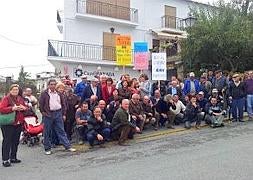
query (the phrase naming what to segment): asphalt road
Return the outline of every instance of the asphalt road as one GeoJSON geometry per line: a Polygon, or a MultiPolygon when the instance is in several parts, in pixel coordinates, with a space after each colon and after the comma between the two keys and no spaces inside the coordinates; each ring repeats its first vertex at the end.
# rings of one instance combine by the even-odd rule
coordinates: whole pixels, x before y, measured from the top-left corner
{"type": "Polygon", "coordinates": [[[143,141],[132,141],[130,147],[109,146],[104,149],[96,149],[91,151],[80,147],[78,153],[72,154],[64,151],[60,148],[54,149],[54,154],[50,156],[44,155],[42,147],[38,146],[30,148],[24,145],[20,146],[20,157],[24,162],[7,169],[0,166],[0,180],[25,180],[29,179],[48,180],[77,180],[81,179],[92,180],[139,180],[143,179],[150,180],[222,180],[253,180],[253,122],[247,122],[245,123],[234,123],[226,125],[226,127],[217,129],[205,128],[198,130],[185,131],[160,137],[156,140],[150,140],[153,138],[148,138],[143,141]]]}

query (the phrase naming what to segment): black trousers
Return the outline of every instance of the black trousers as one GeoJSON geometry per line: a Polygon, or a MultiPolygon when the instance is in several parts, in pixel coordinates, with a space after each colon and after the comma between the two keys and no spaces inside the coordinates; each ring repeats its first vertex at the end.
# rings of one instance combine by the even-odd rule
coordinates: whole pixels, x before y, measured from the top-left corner
{"type": "Polygon", "coordinates": [[[5,126],[1,126],[2,134],[3,134],[2,151],[2,160],[5,161],[9,160],[10,159],[16,159],[17,157],[17,152],[19,143],[20,135],[22,130],[22,126],[20,125],[15,126],[13,125],[3,125],[5,126]]]}
{"type": "Polygon", "coordinates": [[[67,117],[66,121],[64,123],[64,129],[66,133],[69,140],[71,140],[73,130],[73,126],[75,122],[75,117],[67,117]]]}

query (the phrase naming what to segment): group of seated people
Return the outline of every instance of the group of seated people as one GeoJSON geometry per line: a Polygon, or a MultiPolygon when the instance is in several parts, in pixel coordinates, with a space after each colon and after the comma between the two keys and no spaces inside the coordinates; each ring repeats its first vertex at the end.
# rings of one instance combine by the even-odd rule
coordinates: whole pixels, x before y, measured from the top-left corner
{"type": "MultiPolygon", "coordinates": [[[[132,138],[135,133],[141,133],[146,129],[152,128],[155,130],[166,126],[167,128],[174,129],[175,125],[183,124],[187,129],[191,128],[193,123],[195,123],[195,127],[199,129],[202,121],[204,121],[208,124],[213,127],[223,126],[223,120],[225,113],[222,106],[222,97],[218,95],[217,89],[212,90],[212,94],[207,100],[205,97],[205,93],[201,91],[195,95],[195,94],[183,96],[181,93],[172,95],[173,94],[167,94],[162,97],[159,89],[156,89],[153,96],[142,94],[139,89],[135,92],[131,93],[126,82],[128,81],[122,81],[121,85],[118,89],[114,88],[111,96],[106,99],[100,98],[96,95],[92,95],[88,98],[84,99],[79,107],[76,111],[75,117],[76,123],[76,127],[79,137],[79,144],[83,144],[86,140],[92,148],[97,143],[100,145],[107,141],[114,140],[119,140],[119,145],[125,145],[128,138],[132,138]],[[122,93],[123,90],[126,93],[122,93]]],[[[92,80],[91,85],[95,82],[92,80]]],[[[99,83],[97,80],[96,85],[99,83]]]]}

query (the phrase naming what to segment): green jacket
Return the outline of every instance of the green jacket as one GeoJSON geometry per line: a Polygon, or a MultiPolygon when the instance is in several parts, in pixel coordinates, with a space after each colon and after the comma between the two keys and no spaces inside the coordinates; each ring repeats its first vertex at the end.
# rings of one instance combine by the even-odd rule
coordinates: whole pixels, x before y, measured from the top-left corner
{"type": "Polygon", "coordinates": [[[113,129],[114,130],[116,130],[120,127],[126,125],[128,125],[134,128],[136,128],[136,125],[135,125],[129,121],[129,113],[120,107],[116,112],[113,118],[111,125],[113,129]]]}

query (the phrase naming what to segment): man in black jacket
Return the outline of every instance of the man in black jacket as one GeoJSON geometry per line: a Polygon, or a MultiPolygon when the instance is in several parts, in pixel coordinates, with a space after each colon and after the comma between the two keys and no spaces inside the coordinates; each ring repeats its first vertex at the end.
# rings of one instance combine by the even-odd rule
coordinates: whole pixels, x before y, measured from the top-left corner
{"type": "Polygon", "coordinates": [[[230,85],[229,88],[229,99],[232,100],[232,111],[233,121],[245,122],[243,120],[243,108],[245,103],[244,99],[245,95],[245,87],[244,83],[240,81],[240,77],[239,74],[234,74],[233,76],[233,80],[230,85]],[[238,110],[238,114],[237,112],[238,110]]]}
{"type": "Polygon", "coordinates": [[[102,99],[102,93],[101,88],[99,84],[99,80],[95,78],[91,80],[91,84],[89,84],[85,87],[81,98],[81,102],[86,101],[88,102],[89,101],[91,96],[93,95],[97,96],[98,100],[98,101],[102,99]]]}
{"type": "Polygon", "coordinates": [[[173,124],[174,124],[174,120],[173,115],[170,111],[170,107],[172,107],[172,109],[176,109],[176,107],[177,106],[173,105],[173,100],[172,95],[169,94],[164,97],[164,99],[160,99],[157,104],[156,107],[156,111],[159,115],[160,118],[159,121],[160,126],[165,126],[166,121],[168,122],[167,127],[168,128],[174,129],[173,124]]]}
{"type": "Polygon", "coordinates": [[[93,113],[93,114],[88,121],[88,128],[87,139],[91,147],[93,147],[94,143],[95,139],[96,140],[101,144],[110,139],[111,134],[111,130],[105,119],[103,119],[102,114],[102,112],[100,108],[99,107],[95,107],[93,113]]]}
{"type": "Polygon", "coordinates": [[[180,100],[182,97],[182,92],[181,88],[176,85],[178,85],[177,81],[172,81],[171,83],[171,87],[168,88],[167,93],[167,94],[171,94],[172,96],[177,95],[178,95],[180,100]]]}

